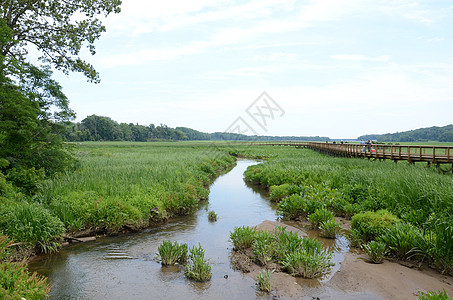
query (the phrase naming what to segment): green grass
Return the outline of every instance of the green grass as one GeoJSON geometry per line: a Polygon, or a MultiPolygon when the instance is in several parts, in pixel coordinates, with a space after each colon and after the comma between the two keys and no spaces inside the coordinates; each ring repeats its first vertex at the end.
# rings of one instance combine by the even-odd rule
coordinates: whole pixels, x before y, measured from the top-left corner
{"type": "MultiPolygon", "coordinates": [[[[317,209],[327,208],[336,215],[350,218],[361,212],[370,211],[374,212],[385,209],[402,221],[412,225],[422,231],[428,244],[423,245],[424,260],[432,262],[441,272],[453,274],[453,175],[441,175],[433,168],[426,168],[426,164],[411,165],[403,161],[396,163],[389,161],[375,161],[363,159],[341,158],[327,156],[308,149],[297,149],[290,147],[269,147],[250,147],[242,152],[251,155],[265,155],[269,158],[265,163],[249,167],[245,173],[245,177],[249,182],[270,188],[276,201],[280,200],[277,207],[279,216],[285,219],[294,219],[305,218],[317,209]],[[300,193],[288,188],[292,185],[301,189],[300,193]]],[[[367,242],[374,238],[373,229],[360,228],[352,232],[357,241],[367,242]],[[363,235],[368,230],[372,236],[363,235]]]]}
{"type": "Polygon", "coordinates": [[[78,147],[79,166],[76,171],[47,182],[43,186],[38,198],[48,210],[62,221],[68,231],[91,230],[106,232],[118,232],[125,228],[136,230],[147,226],[151,223],[159,222],[175,215],[184,215],[192,212],[198,205],[199,199],[207,199],[209,185],[219,172],[226,169],[236,161],[225,151],[212,151],[205,145],[177,143],[117,143],[85,143],[78,147]]]}
{"type": "MultiPolygon", "coordinates": [[[[321,243],[315,239],[305,238],[301,238],[295,233],[287,231],[285,227],[277,227],[274,232],[256,232],[253,234],[249,234],[249,230],[247,235],[253,238],[251,243],[252,249],[251,259],[260,265],[265,266],[270,262],[278,263],[285,270],[290,274],[294,276],[298,276],[306,278],[314,278],[319,277],[329,271],[332,265],[331,263],[332,253],[324,250],[321,243]]],[[[243,231],[245,227],[236,227],[232,234],[237,234],[238,231],[243,231]]]]}

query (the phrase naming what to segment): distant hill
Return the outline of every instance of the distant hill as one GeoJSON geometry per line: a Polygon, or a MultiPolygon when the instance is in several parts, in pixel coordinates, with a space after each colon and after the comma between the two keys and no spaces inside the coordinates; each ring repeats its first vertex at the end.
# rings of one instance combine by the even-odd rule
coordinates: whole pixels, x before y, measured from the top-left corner
{"type": "Polygon", "coordinates": [[[252,136],[234,133],[221,132],[209,133],[204,133],[190,128],[182,127],[176,127],[175,129],[182,132],[186,135],[188,140],[224,140],[247,141],[328,141],[331,139],[327,137],[313,136],[262,136],[258,135],[252,136]]]}
{"type": "Polygon", "coordinates": [[[453,125],[446,125],[448,126],[438,127],[436,126],[401,132],[382,134],[371,134],[360,136],[359,135],[358,140],[375,140],[381,142],[426,142],[430,141],[445,142],[453,142],[453,125]]]}

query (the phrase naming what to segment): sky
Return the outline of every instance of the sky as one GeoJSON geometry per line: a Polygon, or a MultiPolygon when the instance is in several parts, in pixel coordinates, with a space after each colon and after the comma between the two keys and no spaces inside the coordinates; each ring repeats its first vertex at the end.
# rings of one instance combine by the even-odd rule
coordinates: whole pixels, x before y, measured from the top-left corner
{"type": "Polygon", "coordinates": [[[60,82],[79,121],[92,114],[107,116],[118,122],[189,127],[204,132],[224,131],[263,135],[310,136],[327,136],[331,138],[355,138],[363,134],[395,132],[433,126],[453,124],[453,5],[452,1],[366,0],[265,0],[239,1],[217,0],[123,0],[121,13],[108,16],[103,22],[107,30],[96,43],[96,55],[82,54],[100,72],[101,84],[90,83],[80,74],[65,75],[56,71],[55,79],[60,82]]]}

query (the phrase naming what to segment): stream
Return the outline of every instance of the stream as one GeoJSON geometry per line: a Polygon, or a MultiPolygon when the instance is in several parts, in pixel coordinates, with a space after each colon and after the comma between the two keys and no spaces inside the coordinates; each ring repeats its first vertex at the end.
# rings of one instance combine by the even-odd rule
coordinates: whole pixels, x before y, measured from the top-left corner
{"type": "MultiPolygon", "coordinates": [[[[236,226],[254,226],[265,220],[276,220],[275,207],[267,198],[267,193],[245,183],[243,179],[243,174],[247,167],[259,163],[251,160],[239,160],[236,166],[228,173],[217,178],[210,188],[209,202],[192,215],[173,219],[167,223],[137,233],[101,238],[93,242],[73,245],[54,254],[38,257],[29,264],[30,271],[35,271],[48,277],[52,286],[49,299],[226,299],[272,299],[272,295],[259,293],[255,286],[255,279],[231,268],[230,257],[232,246],[229,240],[230,231],[236,226]],[[199,283],[186,279],[181,266],[163,267],[155,259],[155,252],[164,239],[183,243],[189,243],[189,247],[200,244],[205,250],[205,257],[209,258],[212,266],[212,278],[209,282],[199,283]],[[208,210],[214,210],[218,216],[217,222],[208,222],[208,210]]],[[[347,247],[344,240],[339,240],[328,246],[335,253],[333,261],[337,263],[332,273],[337,269],[347,247]]],[[[310,284],[311,287],[321,284],[322,280],[310,284]]]]}

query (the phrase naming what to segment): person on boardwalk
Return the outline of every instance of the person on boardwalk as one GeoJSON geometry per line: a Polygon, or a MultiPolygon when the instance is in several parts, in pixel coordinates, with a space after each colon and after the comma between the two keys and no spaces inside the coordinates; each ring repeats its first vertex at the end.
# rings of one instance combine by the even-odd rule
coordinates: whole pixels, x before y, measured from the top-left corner
{"type": "Polygon", "coordinates": [[[368,152],[371,152],[371,147],[372,143],[371,140],[368,140],[366,144],[367,144],[367,148],[368,152]]]}

